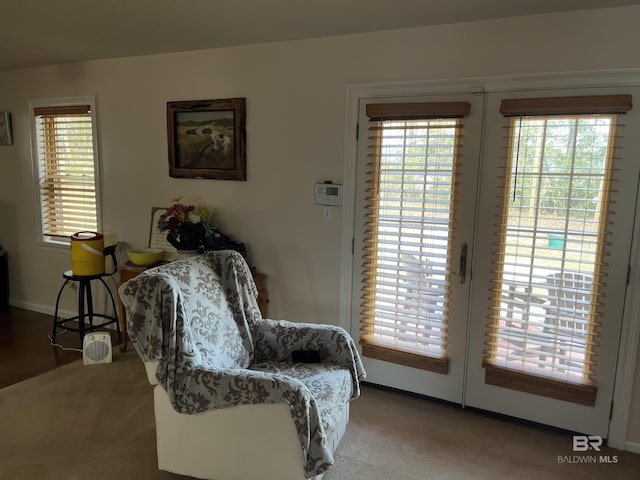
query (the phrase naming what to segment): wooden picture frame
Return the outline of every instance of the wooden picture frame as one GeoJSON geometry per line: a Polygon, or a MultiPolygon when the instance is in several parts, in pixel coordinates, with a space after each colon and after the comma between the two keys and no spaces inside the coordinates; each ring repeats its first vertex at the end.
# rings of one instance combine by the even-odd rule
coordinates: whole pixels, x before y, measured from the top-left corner
{"type": "Polygon", "coordinates": [[[13,143],[11,128],[11,120],[9,112],[0,112],[0,145],[12,145],[13,143]]]}
{"type": "Polygon", "coordinates": [[[232,98],[230,99],[167,102],[167,118],[169,161],[169,173],[171,177],[184,178],[193,178],[246,181],[246,98],[232,98]]]}

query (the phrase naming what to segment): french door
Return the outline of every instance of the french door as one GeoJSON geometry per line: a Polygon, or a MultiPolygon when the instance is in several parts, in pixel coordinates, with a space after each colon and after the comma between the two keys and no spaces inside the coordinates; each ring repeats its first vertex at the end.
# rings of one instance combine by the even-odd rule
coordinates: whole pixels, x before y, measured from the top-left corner
{"type": "Polygon", "coordinates": [[[356,297],[353,301],[354,338],[361,338],[368,381],[461,403],[466,365],[466,343],[470,281],[460,276],[460,259],[470,265],[471,257],[469,242],[473,237],[476,194],[482,131],[483,99],[481,95],[451,95],[446,96],[394,99],[361,101],[358,170],[364,174],[358,176],[356,211],[362,212],[361,221],[356,223],[356,242],[363,255],[355,255],[354,273],[356,297]],[[408,103],[425,105],[425,117],[414,120],[405,112],[400,112],[400,120],[377,121],[375,109],[381,110],[383,119],[387,109],[401,109],[408,103]],[[446,113],[451,105],[463,105],[464,114],[451,117],[446,113]],[[361,322],[365,310],[377,321],[367,324],[361,322]],[[376,150],[383,154],[382,164],[376,164],[376,150]],[[378,212],[371,211],[371,203],[379,206],[378,212]],[[399,344],[397,350],[387,342],[399,344]],[[371,200],[377,194],[379,201],[371,200]]]}
{"type": "Polygon", "coordinates": [[[571,430],[607,437],[629,260],[638,177],[637,147],[624,136],[638,124],[638,113],[629,107],[636,88],[520,92],[393,98],[361,99],[359,126],[354,263],[352,334],[361,341],[368,381],[571,430]]]}

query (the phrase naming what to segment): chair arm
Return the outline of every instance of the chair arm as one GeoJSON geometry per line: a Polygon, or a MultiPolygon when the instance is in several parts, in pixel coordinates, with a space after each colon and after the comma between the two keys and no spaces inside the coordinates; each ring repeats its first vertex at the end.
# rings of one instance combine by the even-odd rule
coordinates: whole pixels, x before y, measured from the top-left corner
{"type": "Polygon", "coordinates": [[[353,388],[352,398],[357,398],[360,392],[359,387],[359,380],[363,379],[366,375],[356,346],[350,335],[341,327],[323,324],[296,323],[283,320],[260,319],[254,322],[252,328],[254,346],[255,362],[260,363],[266,361],[291,361],[292,352],[299,350],[315,351],[319,353],[320,361],[324,363],[334,363],[349,370],[352,374],[353,388]]]}

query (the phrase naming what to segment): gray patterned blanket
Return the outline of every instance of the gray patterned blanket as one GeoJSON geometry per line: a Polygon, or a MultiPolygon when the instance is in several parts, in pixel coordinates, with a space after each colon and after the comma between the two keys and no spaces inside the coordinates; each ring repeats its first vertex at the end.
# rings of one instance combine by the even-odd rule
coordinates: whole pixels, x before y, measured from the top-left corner
{"type": "Polygon", "coordinates": [[[307,478],[324,472],[333,462],[333,451],[327,440],[337,412],[342,411],[348,401],[360,396],[359,381],[366,376],[355,343],[344,329],[330,325],[302,324],[262,318],[256,302],[257,292],[248,267],[241,255],[231,251],[221,251],[181,260],[149,270],[121,286],[119,292],[126,310],[128,333],[137,352],[144,361],[159,361],[156,377],[166,391],[175,410],[180,413],[189,414],[238,405],[283,402],[289,405],[306,463],[305,474],[307,478]],[[290,353],[296,350],[310,350],[319,352],[321,363],[317,364],[293,364],[290,353]]]}

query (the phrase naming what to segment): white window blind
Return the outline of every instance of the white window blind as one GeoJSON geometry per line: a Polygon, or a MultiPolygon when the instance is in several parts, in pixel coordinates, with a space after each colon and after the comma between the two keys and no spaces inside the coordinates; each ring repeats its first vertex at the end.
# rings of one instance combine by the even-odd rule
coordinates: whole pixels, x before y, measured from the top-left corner
{"type": "Polygon", "coordinates": [[[462,116],[468,114],[470,105],[463,102],[415,104],[367,104],[366,114],[370,117],[368,152],[369,163],[365,242],[361,340],[363,355],[418,368],[444,373],[449,370],[446,350],[450,246],[453,233],[453,218],[455,210],[455,189],[462,116]]]}
{"type": "Polygon", "coordinates": [[[48,239],[60,239],[79,231],[97,231],[98,221],[96,184],[96,165],[94,153],[93,122],[89,105],[72,105],[70,106],[50,106],[33,108],[37,146],[37,156],[39,176],[39,190],[43,238],[48,239]]]}
{"type": "Polygon", "coordinates": [[[607,232],[608,217],[614,213],[609,198],[614,161],[615,137],[619,132],[617,116],[606,112],[622,113],[630,108],[629,96],[615,96],[609,109],[601,97],[573,97],[567,99],[503,100],[503,114],[510,117],[505,182],[497,225],[496,257],[485,356],[486,382],[592,406],[597,392],[595,382],[602,306],[606,284],[607,232]],[[588,102],[596,98],[597,108],[588,102]],[[603,112],[571,114],[572,110],[580,112],[603,112]]]}

